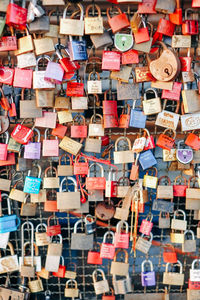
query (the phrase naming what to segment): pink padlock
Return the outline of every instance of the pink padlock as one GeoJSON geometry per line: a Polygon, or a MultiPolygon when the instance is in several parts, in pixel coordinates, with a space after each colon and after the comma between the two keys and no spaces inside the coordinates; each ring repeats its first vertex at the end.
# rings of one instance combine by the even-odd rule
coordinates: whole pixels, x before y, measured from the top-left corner
{"type": "Polygon", "coordinates": [[[0,143],[0,160],[5,161],[7,160],[8,150],[7,151],[9,139],[9,133],[7,131],[4,133],[6,136],[6,142],[4,143],[0,143]]]}
{"type": "Polygon", "coordinates": [[[105,233],[103,238],[103,242],[101,246],[100,253],[100,257],[103,258],[109,259],[113,259],[115,254],[114,237],[114,233],[111,231],[109,231],[105,233]],[[113,236],[112,237],[112,243],[106,243],[106,237],[109,235],[113,236]]]}
{"type": "Polygon", "coordinates": [[[41,147],[40,136],[41,138],[40,131],[36,128],[34,128],[34,130],[37,134],[38,135],[37,142],[29,142],[26,146],[25,144],[24,151],[24,158],[27,159],[40,159],[41,157],[41,147]]]}
{"type": "Polygon", "coordinates": [[[128,249],[129,247],[129,240],[128,223],[125,221],[119,221],[117,224],[116,229],[114,245],[115,245],[115,248],[119,248],[128,249]],[[121,228],[122,230],[123,225],[125,225],[126,229],[125,233],[121,232],[121,228]]]}
{"type": "Polygon", "coordinates": [[[61,84],[63,79],[64,74],[64,70],[59,63],[51,62],[53,61],[48,61],[47,67],[46,70],[44,77],[45,80],[56,84],[61,84]]]}
{"type": "Polygon", "coordinates": [[[150,213],[149,213],[146,219],[143,219],[140,227],[139,232],[144,233],[142,234],[147,235],[149,236],[151,232],[153,225],[152,218],[153,220],[153,215],[150,213]]]}

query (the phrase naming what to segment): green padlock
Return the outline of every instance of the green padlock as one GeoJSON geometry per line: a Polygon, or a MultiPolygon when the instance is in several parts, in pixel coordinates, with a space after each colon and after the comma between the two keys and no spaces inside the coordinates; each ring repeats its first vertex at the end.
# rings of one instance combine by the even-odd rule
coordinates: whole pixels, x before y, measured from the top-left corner
{"type": "Polygon", "coordinates": [[[5,25],[5,18],[1,19],[3,18],[0,18],[0,37],[2,35],[5,25]]]}
{"type": "Polygon", "coordinates": [[[133,45],[133,36],[130,32],[130,34],[120,33],[116,33],[114,38],[114,42],[115,46],[119,51],[124,52],[130,50],[133,45]]]}

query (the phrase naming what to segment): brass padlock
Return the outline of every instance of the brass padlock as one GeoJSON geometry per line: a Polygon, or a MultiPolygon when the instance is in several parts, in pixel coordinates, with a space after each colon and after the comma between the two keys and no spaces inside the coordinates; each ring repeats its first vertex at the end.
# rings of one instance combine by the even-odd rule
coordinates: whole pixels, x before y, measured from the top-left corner
{"type": "Polygon", "coordinates": [[[169,272],[168,270],[170,263],[168,263],[167,262],[165,271],[163,275],[163,284],[173,285],[182,286],[184,283],[184,277],[182,265],[180,261],[178,259],[176,264],[173,264],[174,266],[177,265],[180,267],[180,271],[179,273],[175,272],[169,272]]]}
{"type": "Polygon", "coordinates": [[[128,252],[124,249],[118,249],[115,253],[114,259],[111,264],[111,268],[110,273],[114,275],[127,276],[128,274],[129,269],[128,256],[128,252]],[[125,257],[125,262],[117,261],[117,255],[123,252],[125,257]]]}
{"type": "Polygon", "coordinates": [[[196,242],[194,234],[195,233],[191,230],[186,230],[184,233],[184,243],[182,245],[182,251],[186,253],[186,252],[190,253],[192,252],[196,252],[196,242]],[[192,239],[188,239],[187,241],[186,237],[188,233],[192,235],[192,239]]]}

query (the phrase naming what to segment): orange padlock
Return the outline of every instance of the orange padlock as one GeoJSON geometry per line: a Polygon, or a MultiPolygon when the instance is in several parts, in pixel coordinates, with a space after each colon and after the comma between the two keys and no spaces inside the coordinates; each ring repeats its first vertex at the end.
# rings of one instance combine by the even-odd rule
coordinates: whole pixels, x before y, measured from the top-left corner
{"type": "Polygon", "coordinates": [[[189,134],[186,139],[185,142],[185,144],[189,146],[196,151],[200,150],[200,140],[199,136],[197,136],[194,132],[196,131],[192,131],[192,133],[189,133],[189,134]]]}
{"type": "Polygon", "coordinates": [[[159,135],[156,146],[157,146],[163,149],[169,150],[173,148],[175,142],[176,132],[174,130],[170,129],[165,129],[163,133],[159,135]],[[165,135],[167,134],[165,133],[169,131],[172,131],[173,133],[173,137],[168,136],[170,135],[165,135]]]}
{"type": "Polygon", "coordinates": [[[114,33],[115,33],[122,30],[122,29],[126,28],[130,26],[130,23],[125,13],[122,13],[122,12],[119,7],[114,6],[116,7],[113,8],[117,9],[117,10],[119,14],[111,18],[110,15],[110,8],[107,8],[107,16],[109,25],[114,33]]]}
{"type": "Polygon", "coordinates": [[[173,24],[180,25],[182,24],[182,9],[180,7],[180,0],[176,0],[176,8],[174,12],[175,13],[169,14],[169,19],[173,24]]]}

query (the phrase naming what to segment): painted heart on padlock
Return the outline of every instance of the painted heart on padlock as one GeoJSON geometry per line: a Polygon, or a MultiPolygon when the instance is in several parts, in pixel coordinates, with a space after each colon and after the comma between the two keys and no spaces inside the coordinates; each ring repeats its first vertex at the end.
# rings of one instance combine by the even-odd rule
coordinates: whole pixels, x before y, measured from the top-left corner
{"type": "Polygon", "coordinates": [[[13,73],[12,69],[6,68],[2,67],[4,68],[0,68],[0,82],[5,82],[11,79],[12,79],[13,75],[13,73]]]}
{"type": "Polygon", "coordinates": [[[178,149],[177,152],[177,158],[181,163],[186,164],[192,161],[193,157],[193,150],[189,149],[178,149]]]}

